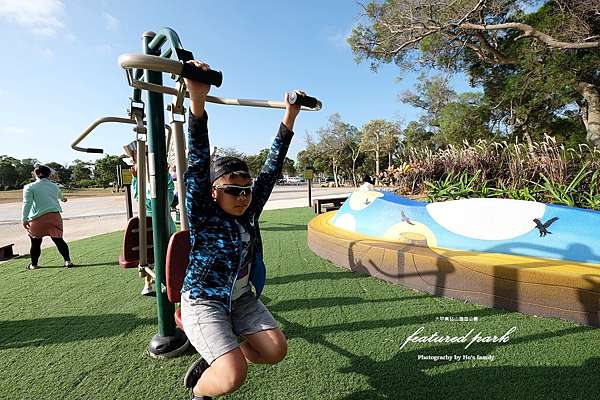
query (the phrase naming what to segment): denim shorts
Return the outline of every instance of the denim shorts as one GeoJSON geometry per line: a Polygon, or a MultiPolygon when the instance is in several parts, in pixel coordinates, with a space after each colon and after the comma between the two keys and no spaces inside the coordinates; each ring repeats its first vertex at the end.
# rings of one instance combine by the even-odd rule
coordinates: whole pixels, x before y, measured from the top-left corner
{"type": "Polygon", "coordinates": [[[188,291],[181,294],[181,311],[184,330],[189,340],[198,352],[209,364],[222,355],[239,347],[238,336],[244,336],[279,327],[277,323],[264,304],[256,298],[253,292],[249,291],[232,302],[232,310],[230,315],[219,301],[202,299],[190,300],[188,291]]]}

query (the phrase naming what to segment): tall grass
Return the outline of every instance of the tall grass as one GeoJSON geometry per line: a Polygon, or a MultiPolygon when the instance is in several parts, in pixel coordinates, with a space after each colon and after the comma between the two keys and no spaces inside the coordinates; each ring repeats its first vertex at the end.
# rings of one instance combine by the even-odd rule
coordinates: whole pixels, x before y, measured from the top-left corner
{"type": "Polygon", "coordinates": [[[497,197],[546,202],[586,208],[600,209],[600,150],[583,144],[575,148],[567,148],[548,135],[541,142],[520,143],[496,142],[481,140],[473,144],[465,142],[459,147],[453,146],[437,151],[426,148],[407,148],[402,150],[398,161],[400,166],[384,172],[380,178],[380,182],[394,187],[400,195],[426,195],[430,201],[474,197],[497,197]]]}

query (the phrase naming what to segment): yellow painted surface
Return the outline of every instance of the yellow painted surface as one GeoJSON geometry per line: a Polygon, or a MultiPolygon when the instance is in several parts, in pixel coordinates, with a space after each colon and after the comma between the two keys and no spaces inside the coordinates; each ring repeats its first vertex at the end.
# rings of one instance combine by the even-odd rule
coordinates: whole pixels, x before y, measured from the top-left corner
{"type": "MultiPolygon", "coordinates": [[[[591,289],[597,289],[600,284],[600,265],[596,264],[559,260],[546,259],[506,254],[470,252],[426,246],[432,251],[456,265],[482,274],[504,279],[543,284],[591,289]]],[[[386,238],[379,238],[340,229],[330,223],[336,211],[318,215],[309,222],[309,229],[340,239],[352,241],[363,241],[374,245],[378,243],[385,244],[395,243],[404,246],[402,250],[409,253],[411,248],[417,251],[425,246],[409,242],[411,238],[418,242],[419,236],[427,239],[427,243],[433,243],[432,233],[426,226],[420,227],[415,225],[407,227],[402,223],[391,228],[386,238]]]]}

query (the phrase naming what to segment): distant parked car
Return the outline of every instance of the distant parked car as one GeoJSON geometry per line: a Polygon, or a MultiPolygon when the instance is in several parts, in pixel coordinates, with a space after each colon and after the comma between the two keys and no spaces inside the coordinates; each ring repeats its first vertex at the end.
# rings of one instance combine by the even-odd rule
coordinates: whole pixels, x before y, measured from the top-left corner
{"type": "Polygon", "coordinates": [[[321,187],[335,187],[335,181],[333,177],[328,177],[324,179],[321,184],[321,187]]]}
{"type": "Polygon", "coordinates": [[[286,183],[291,184],[296,184],[296,185],[301,183],[302,181],[303,180],[299,177],[295,176],[296,177],[289,177],[286,179],[286,183]]]}
{"type": "Polygon", "coordinates": [[[293,184],[297,185],[301,183],[303,180],[299,177],[285,177],[283,178],[278,180],[277,183],[277,184],[282,185],[288,185],[293,184]]]}

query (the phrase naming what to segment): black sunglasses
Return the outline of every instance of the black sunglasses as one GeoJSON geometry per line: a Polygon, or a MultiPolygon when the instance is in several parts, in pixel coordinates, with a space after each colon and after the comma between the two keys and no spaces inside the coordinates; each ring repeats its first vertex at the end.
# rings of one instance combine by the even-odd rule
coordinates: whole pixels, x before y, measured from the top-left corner
{"type": "Polygon", "coordinates": [[[223,192],[229,195],[236,197],[243,196],[247,196],[251,194],[252,192],[253,185],[244,186],[230,185],[215,185],[214,188],[223,190],[223,192]]]}

